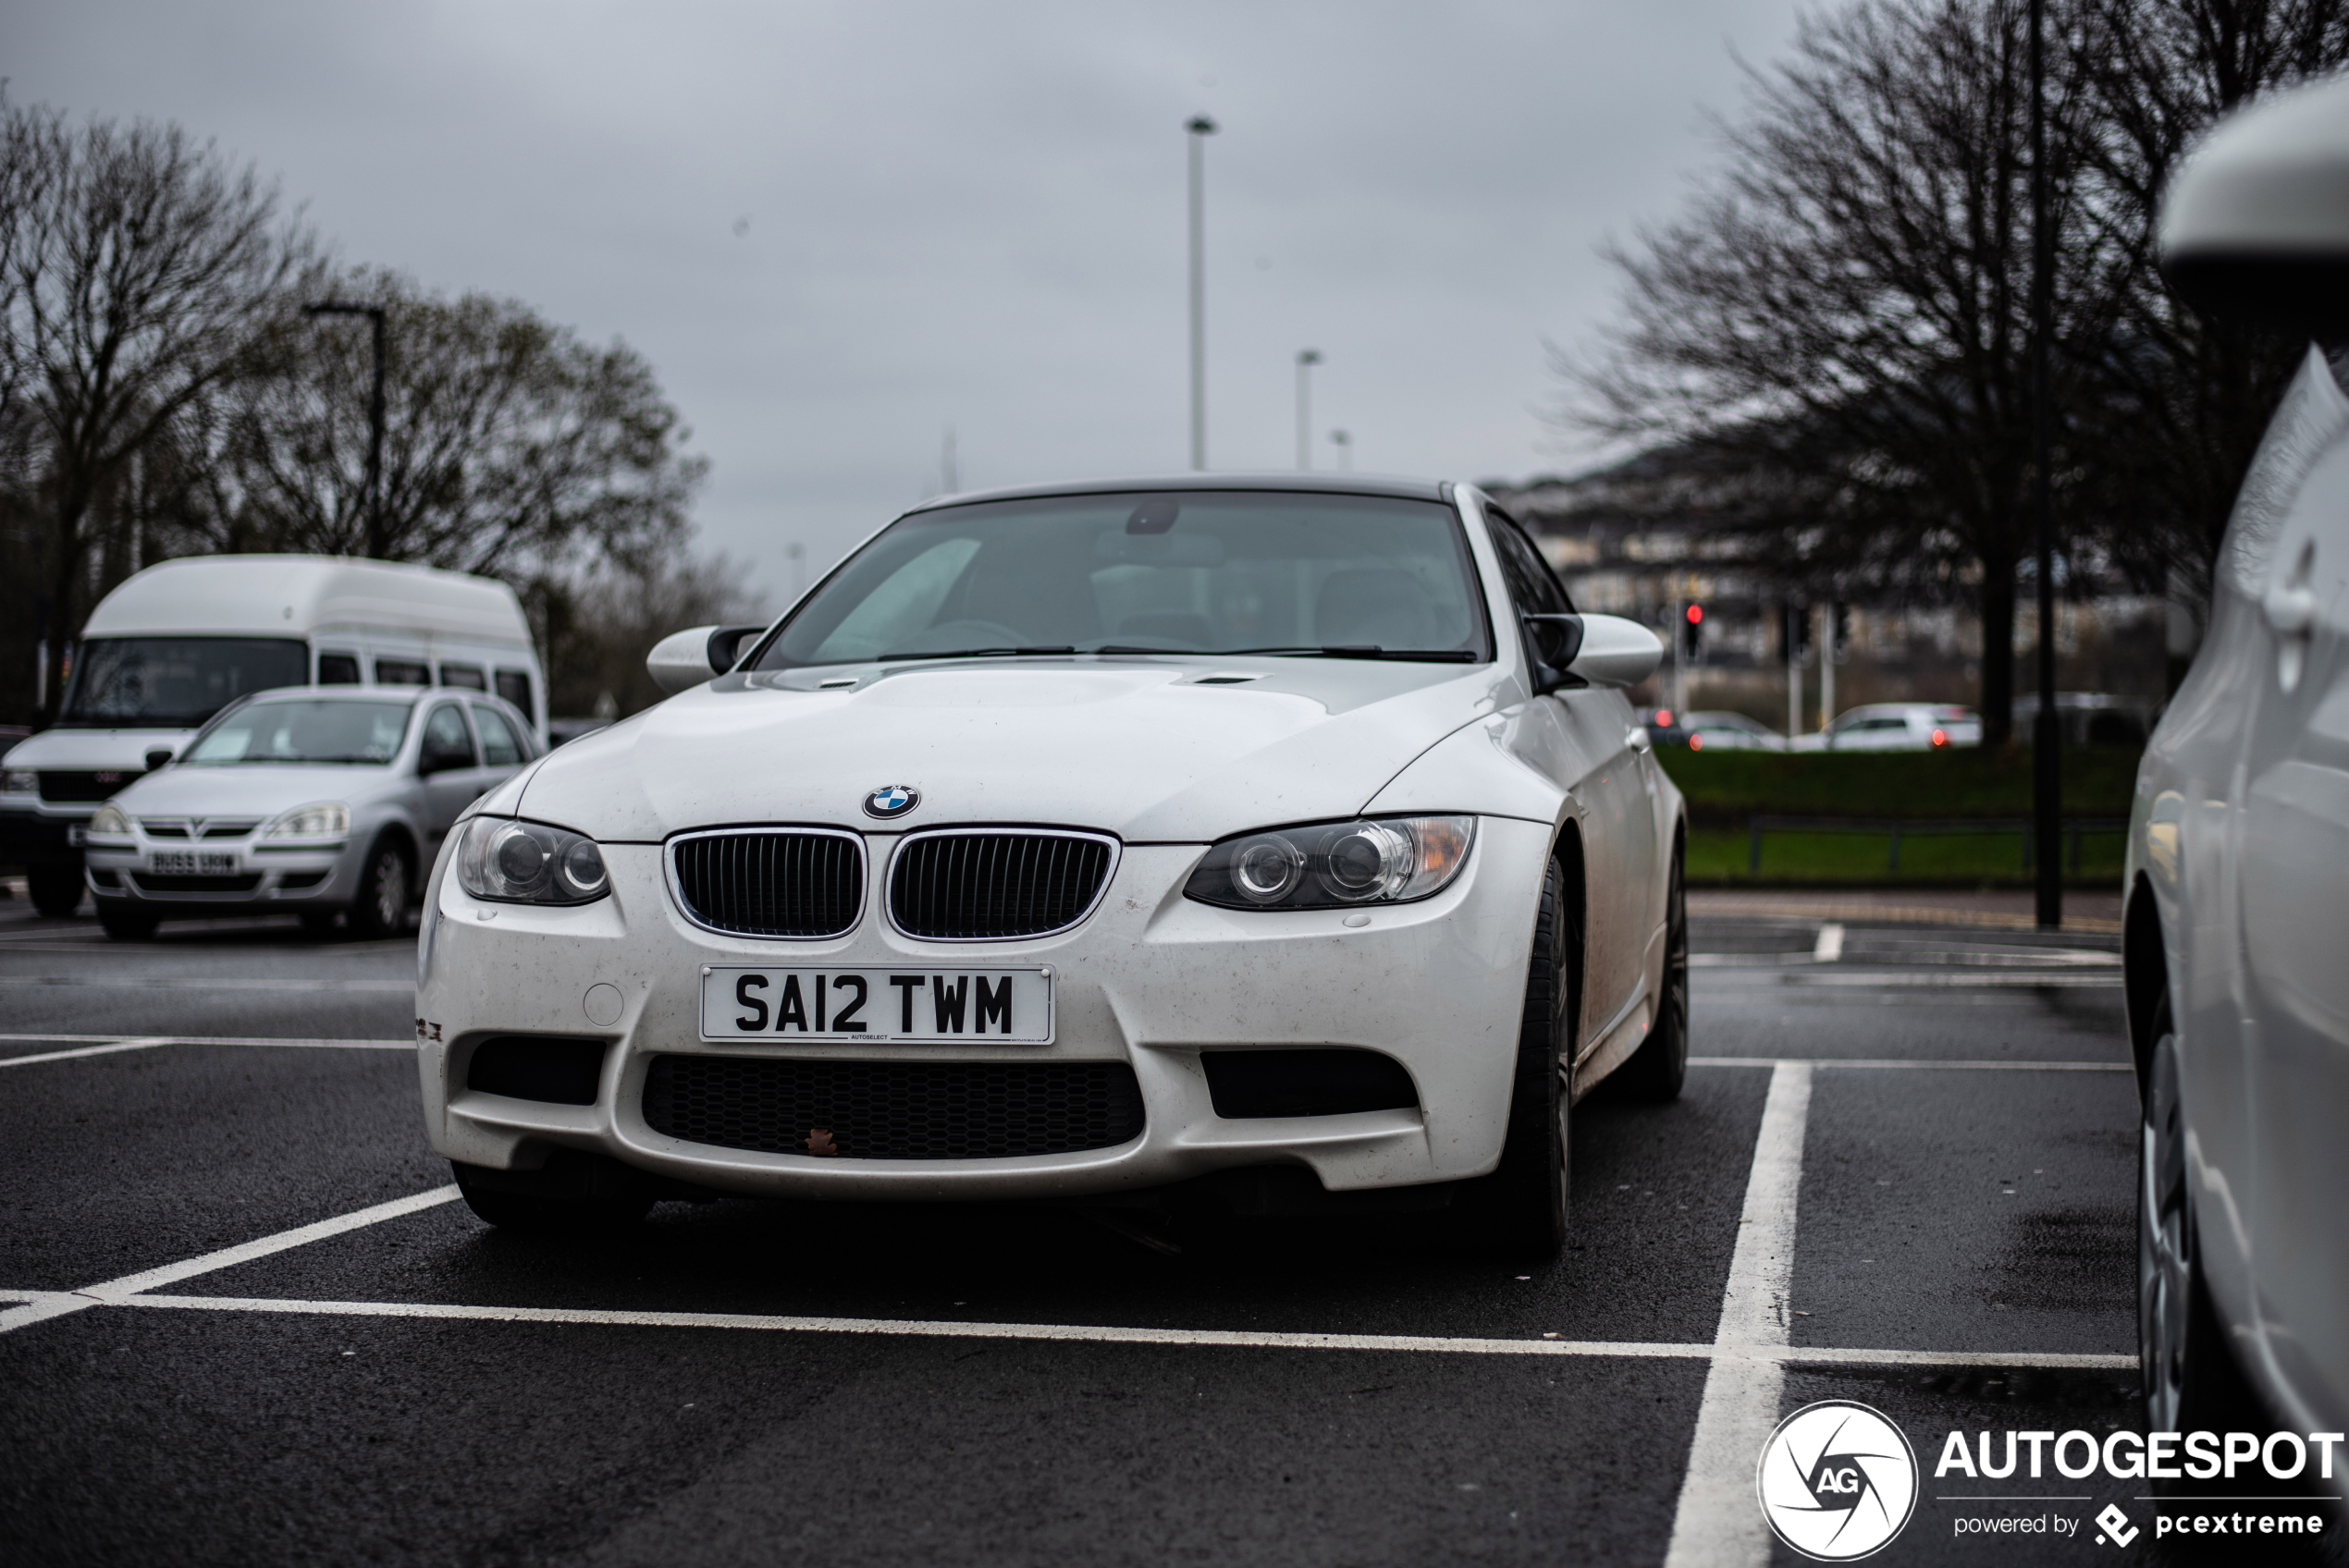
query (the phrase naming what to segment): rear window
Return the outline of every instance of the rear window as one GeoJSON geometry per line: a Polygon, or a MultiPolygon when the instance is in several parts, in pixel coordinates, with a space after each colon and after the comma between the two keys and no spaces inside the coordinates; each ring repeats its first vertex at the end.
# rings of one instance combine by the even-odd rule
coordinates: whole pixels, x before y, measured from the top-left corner
{"type": "Polygon", "coordinates": [[[78,653],[58,723],[68,726],[185,728],[200,725],[232,701],[260,691],[308,683],[310,649],[299,640],[216,638],[94,638],[84,642],[78,653]]]}

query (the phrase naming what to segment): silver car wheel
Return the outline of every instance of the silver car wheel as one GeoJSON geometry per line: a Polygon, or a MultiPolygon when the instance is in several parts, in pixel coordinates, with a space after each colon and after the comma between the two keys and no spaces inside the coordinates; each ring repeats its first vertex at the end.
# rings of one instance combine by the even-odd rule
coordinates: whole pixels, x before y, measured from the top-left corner
{"type": "Polygon", "coordinates": [[[2141,1133],[2139,1308],[2141,1376],[2148,1430],[2177,1431],[2187,1364],[2189,1311],[2193,1281],[2192,1229],[2188,1213],[2185,1155],[2175,1035],[2165,1026],[2153,1047],[2141,1133]]]}

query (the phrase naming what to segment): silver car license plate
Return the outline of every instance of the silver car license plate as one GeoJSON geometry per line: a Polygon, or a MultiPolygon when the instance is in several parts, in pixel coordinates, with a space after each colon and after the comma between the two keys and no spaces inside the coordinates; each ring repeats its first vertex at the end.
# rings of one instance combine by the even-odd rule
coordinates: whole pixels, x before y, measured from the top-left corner
{"type": "Polygon", "coordinates": [[[216,852],[154,851],[150,854],[150,870],[159,874],[232,875],[239,871],[238,857],[232,852],[216,852]]]}
{"type": "Polygon", "coordinates": [[[701,1036],[711,1041],[787,1040],[1050,1044],[1054,1031],[1052,972],[1049,969],[795,968],[710,966],[702,971],[701,1036]]]}

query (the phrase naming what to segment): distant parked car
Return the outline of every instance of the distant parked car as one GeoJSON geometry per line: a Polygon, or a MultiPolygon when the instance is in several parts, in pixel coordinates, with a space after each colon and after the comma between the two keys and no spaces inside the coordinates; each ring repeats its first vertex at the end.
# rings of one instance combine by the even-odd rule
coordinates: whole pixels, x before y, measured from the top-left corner
{"type": "Polygon", "coordinates": [[[1639,710],[1638,718],[1653,746],[1681,746],[1687,744],[1688,732],[1680,717],[1671,708],[1659,707],[1639,710]]]}
{"type": "Polygon", "coordinates": [[[1717,750],[1786,751],[1789,743],[1784,736],[1743,714],[1726,711],[1688,712],[1679,717],[1687,735],[1687,743],[1692,751],[1717,750]]]}
{"type": "Polygon", "coordinates": [[[326,927],[346,912],[354,935],[395,936],[407,927],[421,876],[461,811],[538,756],[529,719],[520,709],[485,692],[336,686],[280,688],[230,704],[196,734],[178,761],[147,774],[96,809],[86,831],[86,876],[108,936],[132,940],[151,936],[164,918],[256,913],[299,913],[313,927],[326,927]]]}
{"type": "Polygon", "coordinates": [[[1981,732],[1977,713],[1967,707],[1917,703],[1866,704],[1839,714],[1820,735],[1797,737],[1789,749],[1801,751],[1927,751],[1979,744],[1981,732]]]}
{"type": "MultiPolygon", "coordinates": [[[[2093,692],[2057,692],[2056,710],[2063,744],[2074,746],[2103,744],[2143,746],[2149,736],[2159,704],[2157,699],[2093,692]]],[[[2012,707],[2015,740],[2028,744],[2034,740],[2038,703],[2036,692],[2017,695],[2012,707]]]]}

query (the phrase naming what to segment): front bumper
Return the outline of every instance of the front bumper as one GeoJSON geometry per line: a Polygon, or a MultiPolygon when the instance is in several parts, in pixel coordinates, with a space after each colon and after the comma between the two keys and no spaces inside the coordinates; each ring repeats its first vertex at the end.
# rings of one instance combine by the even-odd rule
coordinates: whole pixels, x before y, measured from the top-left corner
{"type": "Polygon", "coordinates": [[[359,881],[363,849],[354,841],[264,849],[247,841],[141,841],[130,847],[105,841],[89,843],[83,851],[85,876],[95,898],[156,912],[174,911],[188,914],[298,911],[312,908],[337,908],[351,902],[359,881]],[[236,870],[190,880],[182,876],[149,872],[152,851],[227,852],[235,856],[236,870]]]}
{"type": "Polygon", "coordinates": [[[1505,1137],[1527,961],[1549,837],[1543,824],[1487,817],[1459,880],[1426,902],[1359,911],[1233,912],[1187,900],[1180,890],[1204,846],[1127,845],[1096,913],[1074,932],[1033,941],[939,944],[902,937],[878,916],[892,835],[871,835],[865,919],[849,936],[823,941],[763,941],[719,936],[688,924],[670,900],[656,844],[605,845],[613,895],[570,910],[480,902],[439,875],[423,945],[417,1015],[424,1109],[435,1150],[458,1162],[501,1170],[538,1168],[558,1148],[600,1154],[679,1182],[756,1195],[892,1199],[1076,1195],[1149,1188],[1240,1167],[1304,1166],[1334,1193],[1468,1179],[1494,1170],[1505,1137]],[[995,1061],[1126,1061],[1135,1071],[1145,1109],[1144,1132],[1122,1145],[1071,1153],[978,1159],[866,1159],[768,1153],[683,1142],[647,1125],[642,1105],[651,1059],[662,1055],[995,1061]],[[1047,1046],[709,1043],[698,1037],[701,966],[742,962],[883,967],[1050,964],[1056,977],[1056,1039],[1047,1046]],[[1417,1109],[1280,1118],[1221,1119],[1212,1108],[1200,1051],[1336,1046],[1380,1050],[1410,1072],[1417,1109]],[[514,1032],[609,1040],[596,1104],[556,1105],[466,1088],[472,1047],[490,1035],[514,1032]],[[618,1023],[598,1028],[586,1013],[588,988],[609,986],[624,998],[618,1023]]]}

